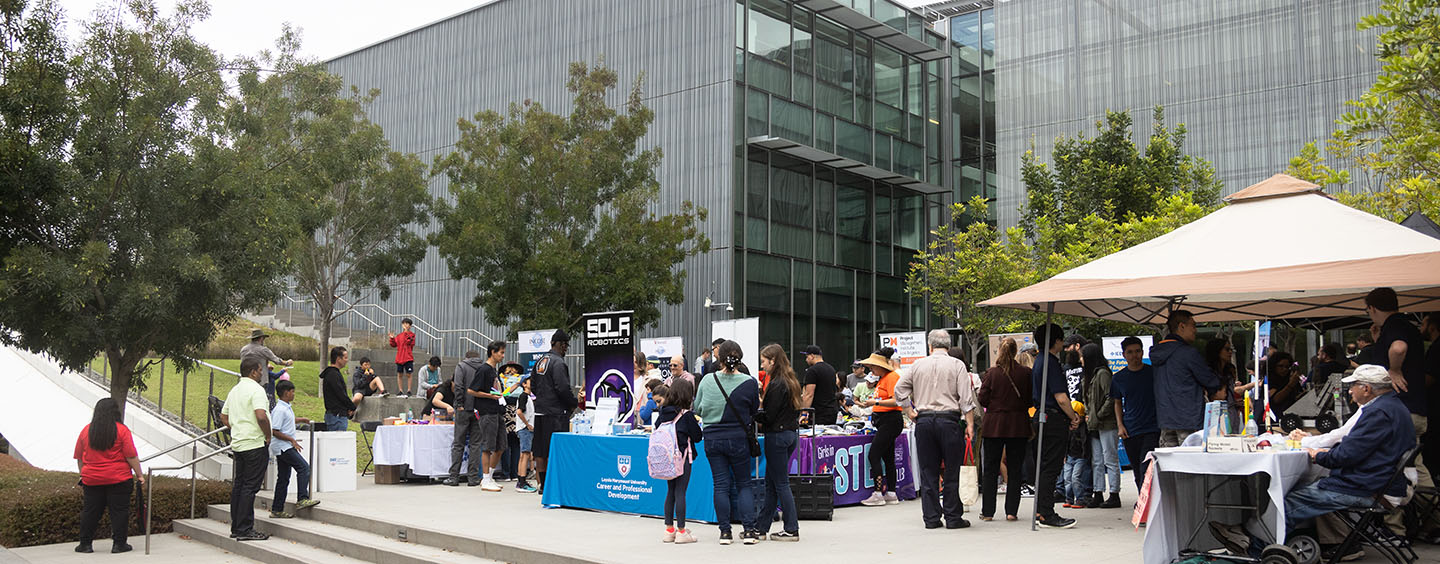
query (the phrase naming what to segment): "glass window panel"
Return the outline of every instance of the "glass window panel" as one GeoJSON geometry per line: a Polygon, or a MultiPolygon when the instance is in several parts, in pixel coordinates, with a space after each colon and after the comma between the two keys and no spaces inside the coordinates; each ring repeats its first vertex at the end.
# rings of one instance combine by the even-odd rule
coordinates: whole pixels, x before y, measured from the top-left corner
{"type": "Polygon", "coordinates": [[[920,249],[924,241],[925,232],[925,200],[923,196],[905,191],[897,190],[898,211],[896,225],[896,244],[914,251],[920,249]],[[903,192],[903,196],[899,194],[903,192]]]}
{"type": "Polygon", "coordinates": [[[856,351],[854,317],[855,299],[854,271],[844,269],[817,265],[815,275],[816,305],[815,309],[816,343],[825,351],[840,358],[850,358],[863,355],[856,351]]]}
{"type": "Polygon", "coordinates": [[[899,329],[903,330],[909,327],[908,302],[903,279],[877,275],[875,279],[876,295],[876,320],[877,328],[882,332],[899,329]]]}
{"type": "Polygon", "coordinates": [[[749,316],[746,311],[744,290],[746,286],[745,281],[745,262],[746,252],[737,250],[734,257],[734,267],[732,270],[732,281],[733,301],[737,310],[738,316],[749,316]]]}
{"type": "Polygon", "coordinates": [[[879,346],[873,323],[874,317],[873,305],[874,301],[874,274],[869,272],[859,272],[856,276],[856,314],[857,337],[863,353],[866,350],[873,350],[879,346]]]}
{"type": "Polygon", "coordinates": [[[980,13],[971,12],[951,19],[951,42],[955,44],[959,50],[958,56],[951,57],[956,76],[980,71],[981,59],[980,49],[981,42],[980,13]]]}
{"type": "Polygon", "coordinates": [[[809,259],[812,255],[813,217],[811,164],[776,154],[772,156],[771,181],[771,197],[773,240],[772,251],[779,254],[809,259]]]}
{"type": "Polygon", "coordinates": [[[746,137],[763,136],[769,135],[768,115],[769,111],[769,96],[762,92],[751,89],[746,92],[747,102],[746,114],[747,118],[746,137]]]}
{"type": "Polygon", "coordinates": [[[886,104],[895,108],[900,108],[904,106],[904,58],[898,51],[878,43],[875,47],[874,68],[875,98],[878,103],[886,104]]]}
{"type": "Polygon", "coordinates": [[[836,120],[836,152],[841,156],[862,162],[869,165],[872,160],[872,135],[868,129],[842,120],[836,120]]]}
{"type": "MultiPolygon", "coordinates": [[[[768,250],[768,226],[769,208],[767,163],[763,160],[756,160],[752,154],[752,159],[748,160],[747,181],[746,193],[747,197],[746,247],[751,249],[768,250]]],[[[759,156],[763,159],[763,154],[759,156]]]]}
{"type": "Polygon", "coordinates": [[[795,6],[794,23],[792,34],[791,51],[793,59],[792,63],[797,71],[810,72],[812,60],[813,44],[811,31],[812,27],[810,11],[795,6]]]}
{"type": "Polygon", "coordinates": [[[812,263],[798,260],[793,262],[792,285],[793,289],[792,304],[792,322],[794,342],[789,350],[794,351],[797,347],[802,347],[813,341],[813,334],[811,330],[811,305],[813,290],[812,271],[814,267],[812,263]]]}
{"type": "Polygon", "coordinates": [[[909,62],[906,66],[906,110],[912,114],[922,114],[924,106],[923,90],[925,78],[921,64],[917,62],[909,62]]]}
{"type": "Polygon", "coordinates": [[[747,307],[753,309],[788,312],[790,308],[790,260],[782,257],[778,257],[751,252],[747,254],[746,282],[747,307]]]}
{"type": "Polygon", "coordinates": [[[872,183],[867,179],[845,173],[837,172],[837,200],[836,204],[837,222],[837,257],[840,264],[866,270],[871,269],[873,242],[871,220],[871,196],[872,183]]]}
{"type": "Polygon", "coordinates": [[[836,217],[834,175],[833,171],[825,167],[817,167],[817,173],[815,201],[816,212],[815,216],[817,237],[816,248],[816,260],[828,263],[833,263],[835,254],[835,223],[836,217]]]}
{"type": "Polygon", "coordinates": [[[796,73],[793,78],[793,87],[792,98],[797,102],[808,105],[812,104],[812,98],[813,80],[808,74],[796,73]]]}
{"type": "Polygon", "coordinates": [[[892,170],[920,180],[924,165],[924,156],[922,148],[917,145],[900,141],[896,141],[894,145],[894,154],[895,166],[892,170]]]}
{"type": "Polygon", "coordinates": [[[743,50],[745,47],[745,11],[744,0],[737,0],[735,7],[735,47],[743,50]]]}
{"type": "Polygon", "coordinates": [[[924,129],[925,121],[920,115],[913,113],[908,114],[907,123],[908,129],[906,137],[909,140],[918,144],[924,141],[924,129]]]}
{"type": "Polygon", "coordinates": [[[816,113],[816,147],[827,152],[834,152],[835,121],[833,117],[824,114],[816,113]]]}
{"type": "Polygon", "coordinates": [[[887,170],[893,170],[891,142],[890,137],[880,133],[875,133],[875,166],[887,170]]]}
{"type": "Polygon", "coordinates": [[[812,111],[808,108],[777,98],[772,100],[771,112],[772,135],[789,139],[809,145],[812,139],[811,130],[812,111]]]}
{"type": "Polygon", "coordinates": [[[767,58],[781,64],[789,64],[790,42],[790,26],[788,22],[788,3],[781,0],[751,0],[747,30],[748,36],[747,47],[750,52],[767,58]]]}
{"type": "Polygon", "coordinates": [[[874,127],[877,131],[881,131],[895,135],[901,135],[905,133],[904,120],[904,113],[898,108],[882,103],[875,103],[874,108],[875,113],[874,120],[874,127]]]}
{"type": "Polygon", "coordinates": [[[875,0],[873,8],[873,18],[903,33],[906,31],[906,19],[907,11],[901,7],[884,0],[875,0]]]}
{"type": "Polygon", "coordinates": [[[982,56],[982,68],[988,70],[994,69],[995,36],[995,20],[993,10],[985,10],[981,12],[982,17],[980,49],[982,56]]]}
{"type": "Polygon", "coordinates": [[[787,66],[781,65],[762,57],[752,54],[748,58],[746,68],[746,79],[749,84],[783,96],[790,96],[790,72],[787,66]]]}
{"type": "Polygon", "coordinates": [[[875,189],[876,193],[874,206],[875,212],[875,265],[877,272],[886,273],[891,273],[892,268],[890,243],[892,239],[892,201],[890,195],[890,187],[882,183],[876,183],[875,189]]]}

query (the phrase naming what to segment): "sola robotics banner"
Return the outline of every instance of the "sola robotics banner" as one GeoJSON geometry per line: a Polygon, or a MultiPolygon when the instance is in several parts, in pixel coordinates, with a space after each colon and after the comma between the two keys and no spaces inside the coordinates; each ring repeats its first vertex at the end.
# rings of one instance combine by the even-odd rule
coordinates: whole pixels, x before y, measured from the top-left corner
{"type": "Polygon", "coordinates": [[[635,397],[631,382],[634,369],[635,342],[632,327],[632,311],[585,314],[584,322],[585,393],[587,406],[597,406],[601,398],[612,397],[619,400],[617,423],[630,423],[633,413],[635,397]]]}

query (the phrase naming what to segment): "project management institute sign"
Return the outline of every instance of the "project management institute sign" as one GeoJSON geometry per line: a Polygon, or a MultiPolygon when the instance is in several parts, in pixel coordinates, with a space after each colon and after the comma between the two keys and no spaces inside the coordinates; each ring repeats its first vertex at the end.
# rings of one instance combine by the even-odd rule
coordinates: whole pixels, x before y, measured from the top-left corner
{"type": "Polygon", "coordinates": [[[634,392],[631,388],[635,345],[632,325],[633,311],[585,314],[584,321],[585,392],[588,405],[597,405],[601,398],[613,397],[618,399],[620,416],[615,422],[629,423],[634,408],[634,392]]]}

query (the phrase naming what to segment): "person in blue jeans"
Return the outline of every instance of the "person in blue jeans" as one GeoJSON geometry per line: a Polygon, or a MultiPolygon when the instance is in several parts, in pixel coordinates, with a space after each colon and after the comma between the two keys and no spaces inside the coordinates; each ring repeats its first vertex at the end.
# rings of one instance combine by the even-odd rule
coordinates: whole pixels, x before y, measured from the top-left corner
{"type": "Polygon", "coordinates": [[[744,544],[756,544],[760,537],[754,526],[755,520],[753,490],[750,479],[753,469],[748,437],[759,407],[759,386],[754,378],[739,371],[743,354],[739,343],[727,340],[716,347],[722,371],[707,375],[698,387],[693,410],[702,418],[704,450],[712,471],[715,510],[720,529],[720,545],[732,544],[730,491],[733,483],[737,489],[738,516],[744,528],[741,537],[744,544]]]}
{"type": "Polygon", "coordinates": [[[770,376],[763,403],[764,410],[759,414],[759,424],[766,439],[764,446],[765,464],[765,497],[754,525],[759,535],[768,535],[778,505],[782,512],[784,531],[769,534],[769,540],[792,542],[799,540],[797,509],[788,477],[789,461],[797,446],[798,412],[801,403],[800,386],[784,350],[777,344],[769,344],[761,350],[761,368],[770,376]]]}
{"type": "Polygon", "coordinates": [[[272,432],[273,438],[268,448],[276,460],[277,473],[274,494],[270,516],[274,518],[293,518],[294,514],[284,511],[292,469],[296,473],[297,510],[313,507],[320,502],[310,497],[309,486],[311,468],[301,455],[303,448],[296,436],[296,422],[309,423],[308,419],[295,417],[291,404],[294,400],[295,390],[293,383],[287,380],[280,380],[275,385],[277,401],[271,413],[272,432]]]}

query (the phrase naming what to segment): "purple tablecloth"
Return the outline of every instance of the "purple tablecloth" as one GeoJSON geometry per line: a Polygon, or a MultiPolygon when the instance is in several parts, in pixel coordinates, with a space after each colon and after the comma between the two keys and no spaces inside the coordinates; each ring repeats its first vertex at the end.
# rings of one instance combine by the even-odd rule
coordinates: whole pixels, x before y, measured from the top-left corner
{"type": "MultiPolygon", "coordinates": [[[[790,463],[791,474],[812,474],[830,472],[835,476],[834,506],[854,505],[869,497],[874,492],[874,484],[867,457],[874,435],[823,435],[812,437],[802,435],[790,463]]],[[[917,497],[914,472],[918,471],[918,464],[912,460],[908,430],[895,441],[897,480],[897,493],[901,499],[913,499],[917,497]]]]}

